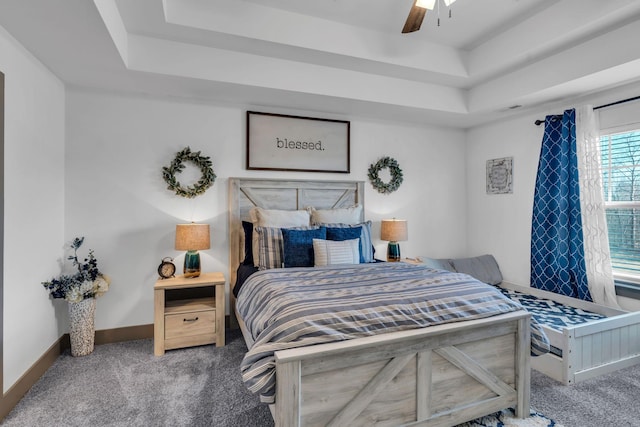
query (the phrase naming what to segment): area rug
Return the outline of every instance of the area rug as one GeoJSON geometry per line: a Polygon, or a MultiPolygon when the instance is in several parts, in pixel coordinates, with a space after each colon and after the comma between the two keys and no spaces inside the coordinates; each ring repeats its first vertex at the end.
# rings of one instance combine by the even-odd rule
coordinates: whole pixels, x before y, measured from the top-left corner
{"type": "Polygon", "coordinates": [[[456,427],[563,427],[563,426],[532,409],[528,418],[522,419],[516,417],[514,409],[509,408],[499,412],[468,422],[461,424],[456,427]]]}

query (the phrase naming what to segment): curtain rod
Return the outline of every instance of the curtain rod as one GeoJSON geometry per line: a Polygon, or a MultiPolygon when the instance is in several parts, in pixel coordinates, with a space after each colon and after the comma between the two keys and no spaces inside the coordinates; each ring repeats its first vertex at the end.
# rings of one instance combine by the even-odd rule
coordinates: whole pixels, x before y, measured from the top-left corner
{"type": "Polygon", "coordinates": [[[633,101],[638,100],[640,100],[640,96],[636,96],[636,97],[629,98],[622,100],[621,100],[607,104],[602,105],[592,108],[595,110],[608,107],[633,101]]]}
{"type": "MultiPolygon", "coordinates": [[[[622,104],[633,101],[640,100],[640,96],[636,96],[636,97],[629,98],[602,105],[594,107],[593,109],[594,111],[600,109],[622,104]]],[[[537,126],[544,123],[546,121],[538,119],[533,123],[537,126]]],[[[562,115],[554,115],[553,118],[562,117],[562,115]]]]}
{"type": "MultiPolygon", "coordinates": [[[[541,120],[539,119],[534,122],[536,126],[540,126],[538,125],[545,123],[545,120],[541,120]]],[[[559,115],[555,115],[551,116],[552,118],[553,119],[562,118],[562,116],[560,113],[559,115]]]]}

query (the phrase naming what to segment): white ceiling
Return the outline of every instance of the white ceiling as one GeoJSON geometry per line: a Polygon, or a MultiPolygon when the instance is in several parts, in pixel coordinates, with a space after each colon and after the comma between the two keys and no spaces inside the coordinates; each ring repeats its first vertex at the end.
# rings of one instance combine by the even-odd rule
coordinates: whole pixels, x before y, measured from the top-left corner
{"type": "Polygon", "coordinates": [[[328,116],[359,117],[439,124],[464,128],[516,113],[574,99],[640,81],[640,0],[458,0],[452,7],[452,19],[443,5],[440,12],[441,25],[437,27],[437,12],[428,12],[419,32],[402,35],[400,31],[414,0],[1,0],[0,5],[0,24],[69,86],[128,93],[175,97],[269,111],[285,110],[321,112],[328,116]]]}

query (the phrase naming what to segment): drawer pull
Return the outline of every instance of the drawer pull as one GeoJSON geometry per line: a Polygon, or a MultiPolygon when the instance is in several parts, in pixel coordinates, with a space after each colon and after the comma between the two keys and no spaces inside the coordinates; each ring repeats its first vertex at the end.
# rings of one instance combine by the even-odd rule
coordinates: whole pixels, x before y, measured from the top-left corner
{"type": "Polygon", "coordinates": [[[184,317],[183,322],[194,322],[198,320],[198,317],[194,317],[196,318],[191,318],[189,319],[185,318],[184,317]]]}

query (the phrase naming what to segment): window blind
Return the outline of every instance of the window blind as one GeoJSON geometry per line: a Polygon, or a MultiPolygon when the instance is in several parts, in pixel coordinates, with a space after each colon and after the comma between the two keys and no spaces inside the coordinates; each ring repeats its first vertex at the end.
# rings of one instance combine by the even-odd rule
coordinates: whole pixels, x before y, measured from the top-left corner
{"type": "Polygon", "coordinates": [[[601,136],[602,170],[603,186],[606,214],[612,261],[612,266],[615,270],[640,276],[640,130],[636,131],[601,136]]]}

